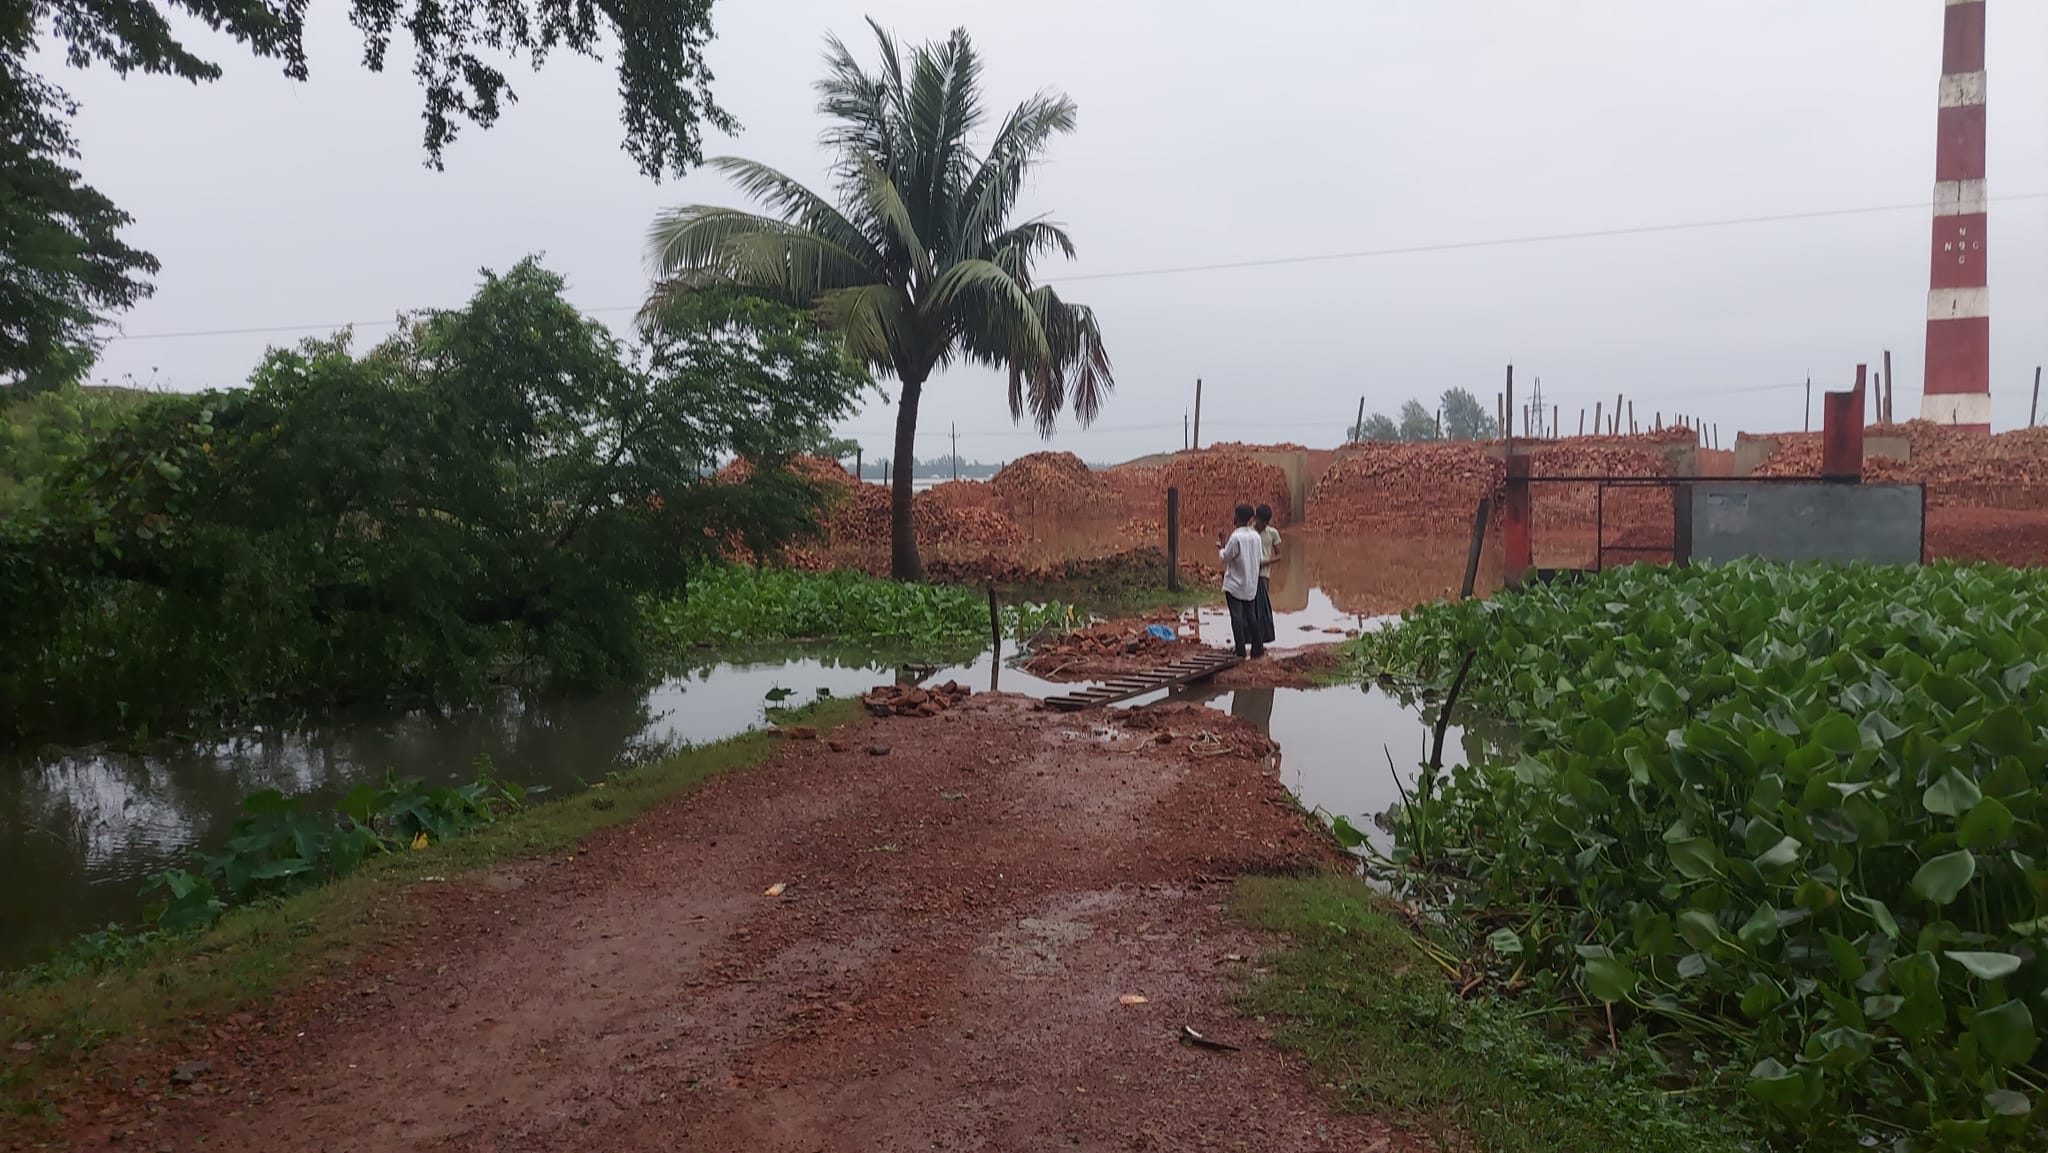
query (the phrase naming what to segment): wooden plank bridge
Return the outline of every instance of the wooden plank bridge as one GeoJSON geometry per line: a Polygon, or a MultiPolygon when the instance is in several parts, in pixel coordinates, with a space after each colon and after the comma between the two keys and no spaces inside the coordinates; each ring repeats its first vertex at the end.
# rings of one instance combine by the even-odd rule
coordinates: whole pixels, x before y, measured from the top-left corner
{"type": "Polygon", "coordinates": [[[1152,669],[1116,677],[1082,691],[1047,698],[1046,704],[1056,710],[1073,711],[1106,705],[1210,677],[1241,662],[1241,658],[1223,650],[1208,650],[1152,669]]]}

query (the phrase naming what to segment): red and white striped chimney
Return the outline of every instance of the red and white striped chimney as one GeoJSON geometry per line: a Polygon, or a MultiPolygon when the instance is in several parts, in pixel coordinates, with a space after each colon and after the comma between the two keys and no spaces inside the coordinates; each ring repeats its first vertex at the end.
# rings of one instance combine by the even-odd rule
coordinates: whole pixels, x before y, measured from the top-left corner
{"type": "Polygon", "coordinates": [[[1990,329],[1986,264],[1986,135],[1985,0],[1945,0],[1942,77],[1940,82],[1932,249],[1922,419],[1988,433],[1990,429],[1989,353],[1990,329]]]}

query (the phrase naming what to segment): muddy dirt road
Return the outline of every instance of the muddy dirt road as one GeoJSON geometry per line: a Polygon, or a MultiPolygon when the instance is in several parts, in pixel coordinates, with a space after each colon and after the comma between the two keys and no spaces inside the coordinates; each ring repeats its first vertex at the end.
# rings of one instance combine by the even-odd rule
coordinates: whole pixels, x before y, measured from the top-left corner
{"type": "Polygon", "coordinates": [[[1333,851],[1307,827],[1270,771],[1265,739],[1213,711],[1177,704],[1138,713],[1113,732],[1008,696],[978,696],[937,719],[891,718],[842,730],[832,742],[791,740],[769,765],[733,774],[592,841],[578,855],[416,888],[421,930],[363,967],[344,988],[333,982],[213,1031],[209,1050],[162,1055],[185,1066],[152,1115],[115,1109],[72,1137],[77,1147],[282,1153],[368,1150],[591,1151],[1370,1150],[1406,1147],[1371,1121],[1330,1111],[1305,1071],[1232,1007],[1246,968],[1268,943],[1234,925],[1225,910],[1234,874],[1315,867],[1333,851]],[[1184,1025],[1243,1046],[1237,1053],[1198,1049],[1178,1039],[1184,1025]]]}

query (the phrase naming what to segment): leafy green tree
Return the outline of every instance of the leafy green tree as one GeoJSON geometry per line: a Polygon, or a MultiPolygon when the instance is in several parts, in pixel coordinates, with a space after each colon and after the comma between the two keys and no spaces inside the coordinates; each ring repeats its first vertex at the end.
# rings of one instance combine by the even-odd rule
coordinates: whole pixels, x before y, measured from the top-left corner
{"type": "Polygon", "coordinates": [[[1410,399],[1404,403],[1400,411],[1399,424],[1399,435],[1401,440],[1411,442],[1427,442],[1439,439],[1436,416],[1423,407],[1418,400],[1410,399]]]}
{"type": "Polygon", "coordinates": [[[0,733],[122,713],[132,722],[261,697],[377,697],[400,691],[460,697],[509,664],[555,680],[587,684],[636,675],[643,669],[642,600],[680,591],[691,568],[713,563],[729,543],[765,554],[814,527],[823,492],[775,464],[847,414],[869,375],[803,312],[760,300],[709,293],[675,301],[650,320],[637,352],[561,299],[561,280],[529,261],[485,281],[466,309],[418,315],[387,341],[357,356],[346,335],[269,353],[244,390],[154,398],[53,479],[35,516],[0,519],[0,719],[0,733]],[[710,478],[716,462],[733,454],[769,464],[737,483],[710,478]]]}
{"type": "Polygon", "coordinates": [[[827,77],[817,85],[835,159],[837,204],[767,165],[734,157],[711,160],[767,213],[692,204],[661,214],[651,229],[648,249],[660,275],[649,308],[710,286],[732,285],[814,310],[859,359],[894,376],[899,386],[892,486],[892,573],[903,580],[923,575],[911,514],[913,451],[921,391],[933,371],[959,360],[1008,369],[1012,418],[1029,415],[1048,436],[1067,405],[1084,425],[1094,418],[1114,381],[1094,315],[1035,281],[1034,263],[1045,252],[1073,256],[1074,245],[1064,229],[1042,217],[1017,219],[1017,201],[1051,139],[1075,126],[1075,105],[1063,95],[1041,92],[1009,112],[978,156],[970,139],[984,120],[979,61],[964,30],[907,52],[871,20],[881,59],[879,70],[868,72],[838,39],[829,40],[827,77]]]}
{"type": "MultiPolygon", "coordinates": [[[[62,89],[30,73],[27,60],[45,34],[75,68],[100,63],[118,72],[166,75],[196,83],[218,79],[222,69],[183,44],[172,18],[201,20],[298,81],[310,76],[304,41],[307,4],[274,0],[18,0],[0,12],[0,170],[7,174],[0,202],[0,342],[0,386],[76,379],[94,355],[97,319],[146,297],[157,262],[117,237],[130,219],[69,168],[77,150],[66,126],[74,107],[62,89]]],[[[711,0],[669,0],[663,3],[584,0],[348,0],[350,19],[365,37],[363,65],[382,72],[394,34],[401,26],[410,40],[413,71],[424,91],[424,141],[429,163],[437,168],[464,121],[487,129],[517,96],[489,54],[526,57],[536,68],[557,48],[594,58],[607,51],[615,54],[627,151],[649,176],[683,172],[701,161],[701,124],[729,131],[737,125],[713,100],[702,52],[711,35],[711,0]]]]}
{"type": "Polygon", "coordinates": [[[25,70],[25,39],[0,16],[0,181],[0,329],[0,397],[18,391],[41,391],[82,378],[96,351],[95,332],[102,314],[130,306],[151,292],[146,277],[158,269],[156,259],[126,244],[118,235],[131,218],[83,180],[71,164],[78,154],[68,121],[74,107],[62,92],[25,70]]]}
{"type": "Polygon", "coordinates": [[[1441,398],[1444,436],[1452,440],[1484,440],[1496,438],[1500,433],[1495,415],[1487,410],[1467,389],[1454,387],[1445,391],[1441,398]]]}
{"type": "Polygon", "coordinates": [[[1400,429],[1387,415],[1376,413],[1366,419],[1363,425],[1351,429],[1350,438],[1353,442],[1393,442],[1401,439],[1400,429]]]}
{"type": "Polygon", "coordinates": [[[146,394],[123,390],[89,389],[67,382],[57,388],[24,396],[0,408],[0,516],[31,509],[38,504],[44,483],[87,453],[95,441],[146,394]]]}

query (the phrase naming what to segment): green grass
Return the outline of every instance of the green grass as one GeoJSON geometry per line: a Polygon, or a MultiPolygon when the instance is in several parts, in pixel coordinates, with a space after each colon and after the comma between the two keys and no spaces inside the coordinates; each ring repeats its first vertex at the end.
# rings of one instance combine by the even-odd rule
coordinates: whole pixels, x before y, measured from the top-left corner
{"type": "MultiPolygon", "coordinates": [[[[233,909],[213,928],[195,935],[160,938],[103,970],[46,981],[22,975],[0,991],[0,1107],[30,1114],[64,1097],[74,1079],[87,1074],[90,1054],[110,1040],[147,1044],[164,1041],[317,978],[345,976],[363,953],[408,931],[415,916],[405,891],[428,876],[452,878],[494,865],[558,854],[600,830],[626,822],[720,774],[753,766],[771,757],[781,739],[762,731],[681,752],[634,770],[618,773],[586,792],[534,806],[474,833],[421,850],[380,857],[335,883],[286,898],[233,909]]],[[[826,730],[861,716],[857,701],[822,701],[802,711],[804,722],[826,730]]]]}
{"type": "Polygon", "coordinates": [[[1262,963],[1264,972],[1243,993],[1242,1008],[1275,1024],[1277,1041],[1302,1053],[1344,1108],[1372,1115],[1433,1138],[1438,1148],[1510,1153],[1594,1150],[1604,1153],[1713,1153],[1745,1149],[1745,1134],[1730,1127],[1723,1116],[1687,1109],[1684,1097],[1661,1088],[1646,1049],[1625,1041],[1622,1057],[1585,1055],[1586,1043],[1568,1027],[1555,1039],[1541,1031],[1542,1016],[1529,1016],[1520,1005],[1496,999],[1461,1000],[1371,889],[1354,877],[1327,875],[1302,879],[1250,877],[1237,882],[1234,911],[1247,924],[1288,934],[1289,943],[1262,963]]]}
{"type": "MultiPolygon", "coordinates": [[[[723,565],[692,576],[685,595],[653,602],[646,608],[647,629],[656,649],[677,658],[703,648],[721,652],[776,642],[817,641],[884,646],[905,654],[970,655],[988,644],[991,622],[984,590],[955,585],[895,582],[848,571],[815,572],[723,565]]],[[[1006,636],[1028,635],[1046,622],[1065,617],[1065,605],[1029,605],[1011,597],[1000,604],[1002,630],[1006,636]]]]}

